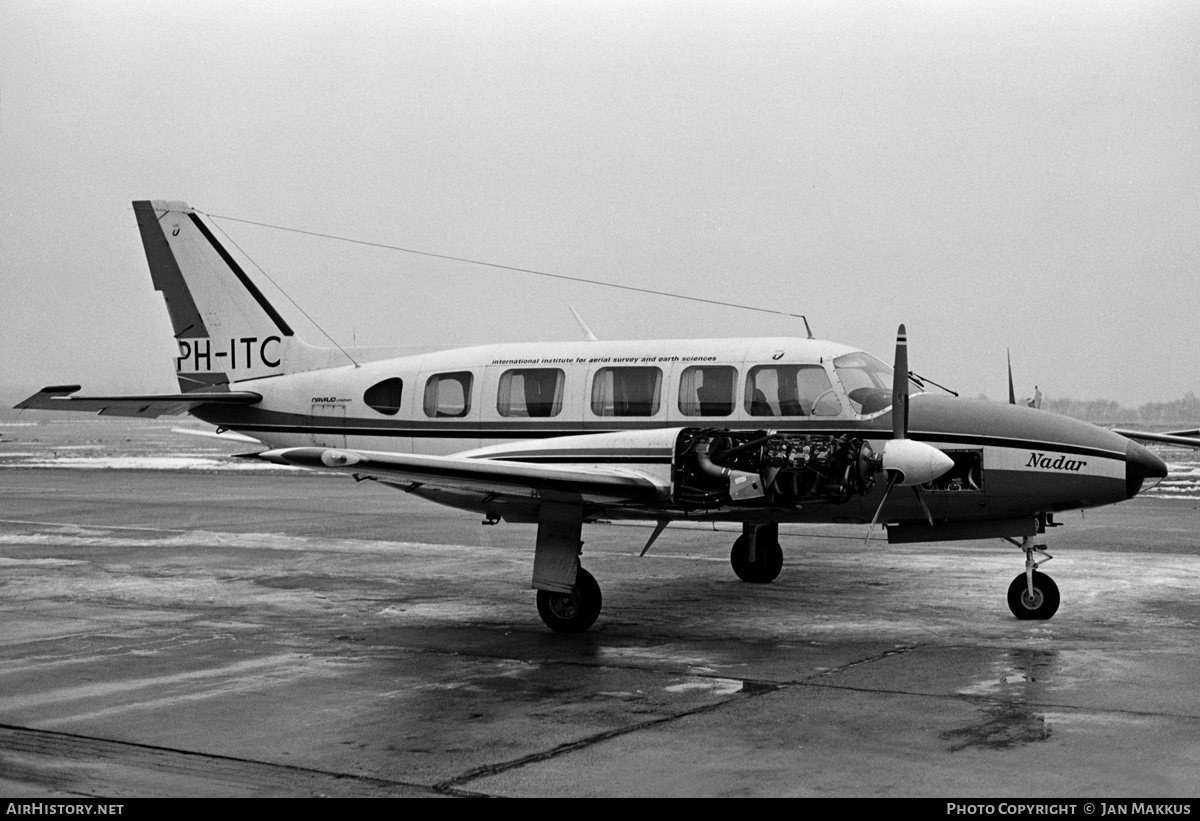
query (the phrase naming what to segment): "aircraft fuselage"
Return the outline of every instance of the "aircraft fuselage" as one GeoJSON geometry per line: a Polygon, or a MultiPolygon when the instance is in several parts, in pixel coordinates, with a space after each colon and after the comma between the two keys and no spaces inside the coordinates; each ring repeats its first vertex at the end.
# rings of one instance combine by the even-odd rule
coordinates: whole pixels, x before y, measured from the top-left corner
{"type": "MultiPolygon", "coordinates": [[[[208,422],[255,436],[274,448],[310,446],[437,455],[510,445],[488,456],[538,461],[539,441],[584,434],[684,428],[850,435],[879,446],[891,437],[889,367],[851,347],[826,341],[792,338],[758,338],[501,344],[460,349],[234,382],[230,389],[256,391],[264,400],[249,407],[201,406],[192,413],[208,422]]],[[[922,489],[930,512],[939,523],[1019,519],[1051,512],[1109,504],[1132,497],[1146,473],[1142,448],[1109,431],[1052,413],[992,402],[920,393],[912,396],[908,436],[943,450],[955,461],[955,469],[922,489]]],[[[880,489],[836,503],[811,503],[771,514],[775,521],[869,522],[883,493],[880,489]]],[[[655,455],[647,455],[641,439],[627,455],[610,441],[605,459],[652,472],[670,469],[666,442],[655,455]]],[[[889,497],[882,520],[914,523],[925,517],[918,500],[907,492],[889,497]]],[[[480,494],[429,490],[425,495],[441,503],[488,512],[480,494]]],[[[606,517],[657,518],[663,510],[607,506],[606,517]]],[[[743,518],[744,510],[707,509],[673,518],[743,518]]],[[[941,526],[939,539],[955,532],[941,526]]],[[[595,465],[595,453],[579,457],[595,465]]]]}

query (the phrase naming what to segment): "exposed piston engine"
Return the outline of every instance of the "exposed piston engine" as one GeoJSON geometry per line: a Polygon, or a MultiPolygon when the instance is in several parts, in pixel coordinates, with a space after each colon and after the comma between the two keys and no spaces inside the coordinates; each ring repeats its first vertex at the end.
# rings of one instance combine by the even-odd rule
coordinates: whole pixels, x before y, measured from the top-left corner
{"type": "Polygon", "coordinates": [[[869,493],[881,461],[866,441],[848,435],[808,434],[767,431],[735,431],[720,429],[684,429],[678,436],[674,466],[674,499],[679,505],[689,509],[722,507],[729,505],[763,506],[798,505],[806,501],[845,502],[855,495],[869,493]]]}

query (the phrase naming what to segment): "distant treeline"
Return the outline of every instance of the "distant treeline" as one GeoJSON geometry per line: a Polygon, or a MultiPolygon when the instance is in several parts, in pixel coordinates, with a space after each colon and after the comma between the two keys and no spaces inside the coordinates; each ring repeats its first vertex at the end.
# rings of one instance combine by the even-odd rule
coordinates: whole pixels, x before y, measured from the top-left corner
{"type": "Polygon", "coordinates": [[[1042,409],[1096,423],[1107,423],[1136,424],[1144,426],[1194,426],[1200,423],[1200,398],[1190,391],[1184,398],[1172,401],[1146,403],[1136,407],[1124,406],[1114,400],[1087,400],[1043,398],[1042,409]]]}

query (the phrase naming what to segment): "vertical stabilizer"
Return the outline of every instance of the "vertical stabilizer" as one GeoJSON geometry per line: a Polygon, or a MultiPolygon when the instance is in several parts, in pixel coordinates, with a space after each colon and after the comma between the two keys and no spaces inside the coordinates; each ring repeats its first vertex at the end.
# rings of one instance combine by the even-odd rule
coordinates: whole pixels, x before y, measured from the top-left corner
{"type": "Polygon", "coordinates": [[[193,209],[183,202],[134,201],[134,207],[154,287],[161,292],[166,303],[180,352],[174,364],[182,391],[218,388],[231,382],[301,370],[289,361],[289,351],[299,356],[303,347],[291,328],[193,209]]]}

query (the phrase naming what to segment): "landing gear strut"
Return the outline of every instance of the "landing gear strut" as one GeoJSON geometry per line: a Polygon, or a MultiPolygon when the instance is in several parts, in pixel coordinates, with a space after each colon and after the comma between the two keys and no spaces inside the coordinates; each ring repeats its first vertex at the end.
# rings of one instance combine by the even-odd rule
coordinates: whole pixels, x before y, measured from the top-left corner
{"type": "Polygon", "coordinates": [[[1014,578],[1009,588],[1007,596],[1010,609],[1019,620],[1046,620],[1051,618],[1057,610],[1060,602],[1060,595],[1056,584],[1047,574],[1037,572],[1037,567],[1052,558],[1042,546],[1031,545],[1032,537],[1025,537],[1020,545],[1026,556],[1026,570],[1014,578]],[[1035,561],[1032,555],[1036,552],[1046,557],[1040,561],[1035,561]]]}
{"type": "Polygon", "coordinates": [[[731,551],[731,564],[737,576],[744,581],[752,583],[768,583],[777,578],[782,569],[783,561],[782,551],[778,542],[778,524],[758,525],[744,524],[743,535],[736,540],[731,551]]]}
{"type": "Polygon", "coordinates": [[[539,614],[546,625],[557,632],[576,633],[586,631],[596,620],[601,610],[602,600],[600,588],[593,576],[581,566],[577,572],[574,589],[570,594],[544,590],[537,590],[537,607],[539,614]]]}

